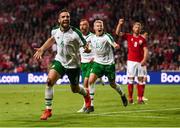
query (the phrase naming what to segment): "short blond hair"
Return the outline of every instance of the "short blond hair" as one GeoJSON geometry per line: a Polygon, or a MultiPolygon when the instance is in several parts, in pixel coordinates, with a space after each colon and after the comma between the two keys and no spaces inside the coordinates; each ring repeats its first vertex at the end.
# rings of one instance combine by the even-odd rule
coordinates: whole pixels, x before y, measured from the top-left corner
{"type": "Polygon", "coordinates": [[[139,27],[142,28],[142,24],[140,22],[136,22],[132,24],[134,25],[132,26],[137,25],[141,26],[139,27]]]}
{"type": "Polygon", "coordinates": [[[96,23],[101,23],[104,27],[104,24],[102,20],[95,20],[94,23],[94,27],[96,23]]]}

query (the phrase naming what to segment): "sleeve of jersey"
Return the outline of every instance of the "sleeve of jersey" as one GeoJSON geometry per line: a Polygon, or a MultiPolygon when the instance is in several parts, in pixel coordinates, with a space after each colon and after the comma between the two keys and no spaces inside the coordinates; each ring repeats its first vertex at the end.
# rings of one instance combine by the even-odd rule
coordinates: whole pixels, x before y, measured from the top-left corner
{"type": "Polygon", "coordinates": [[[124,33],[122,37],[123,40],[127,40],[127,39],[129,35],[128,33],[124,33]]]}
{"type": "Polygon", "coordinates": [[[56,34],[56,30],[54,28],[51,32],[51,36],[55,37],[53,36],[56,34]]]}
{"type": "Polygon", "coordinates": [[[109,43],[114,47],[114,42],[115,42],[113,38],[110,34],[106,33],[106,36],[109,43]]]}
{"type": "Polygon", "coordinates": [[[143,47],[147,47],[147,42],[144,38],[143,43],[144,41],[143,46],[143,47]]]}
{"type": "Polygon", "coordinates": [[[60,26],[54,26],[51,31],[51,36],[53,36],[54,37],[59,27],[60,26]]]}
{"type": "Polygon", "coordinates": [[[88,43],[89,47],[89,49],[92,49],[92,45],[91,40],[92,36],[90,36],[86,38],[86,42],[88,43]]]}
{"type": "Polygon", "coordinates": [[[77,34],[79,38],[78,39],[79,42],[81,46],[85,46],[87,42],[86,41],[82,35],[82,33],[80,32],[81,31],[76,28],[72,27],[72,28],[77,34]]]}
{"type": "Polygon", "coordinates": [[[91,38],[94,36],[88,36],[86,39],[87,44],[88,43],[91,42],[91,38]]]}

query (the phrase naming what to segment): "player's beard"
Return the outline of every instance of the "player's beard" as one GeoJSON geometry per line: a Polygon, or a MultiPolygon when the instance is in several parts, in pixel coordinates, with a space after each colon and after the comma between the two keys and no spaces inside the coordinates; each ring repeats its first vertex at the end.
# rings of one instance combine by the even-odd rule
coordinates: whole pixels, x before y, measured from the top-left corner
{"type": "Polygon", "coordinates": [[[84,34],[82,35],[87,35],[88,33],[88,29],[83,29],[82,27],[81,32],[84,34]]]}
{"type": "Polygon", "coordinates": [[[64,21],[66,22],[62,22],[61,25],[62,29],[64,30],[68,30],[70,26],[70,25],[69,21],[64,21]]]}
{"type": "Polygon", "coordinates": [[[134,32],[133,33],[137,35],[141,34],[140,33],[140,30],[134,30],[134,32]]]}

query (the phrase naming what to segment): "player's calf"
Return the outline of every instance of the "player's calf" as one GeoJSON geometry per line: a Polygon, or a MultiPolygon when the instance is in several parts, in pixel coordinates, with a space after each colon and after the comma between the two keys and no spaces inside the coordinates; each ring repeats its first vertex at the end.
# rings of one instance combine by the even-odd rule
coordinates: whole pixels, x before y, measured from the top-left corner
{"type": "Polygon", "coordinates": [[[125,107],[128,105],[128,101],[125,94],[124,93],[121,97],[123,104],[125,107]]]}
{"type": "Polygon", "coordinates": [[[90,108],[91,106],[91,101],[90,94],[88,89],[86,89],[87,91],[87,95],[85,97],[84,95],[85,105],[86,108],[90,108]]]}

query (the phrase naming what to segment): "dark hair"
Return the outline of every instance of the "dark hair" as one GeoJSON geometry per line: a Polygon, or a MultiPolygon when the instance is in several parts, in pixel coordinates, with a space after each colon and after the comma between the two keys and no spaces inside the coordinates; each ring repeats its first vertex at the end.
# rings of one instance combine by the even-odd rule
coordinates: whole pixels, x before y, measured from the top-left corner
{"type": "Polygon", "coordinates": [[[81,19],[80,22],[85,21],[89,22],[88,23],[90,22],[86,19],[81,19]]]}
{"type": "Polygon", "coordinates": [[[70,13],[71,12],[67,9],[65,8],[61,10],[60,10],[58,14],[60,15],[62,12],[66,12],[70,13]]]}

